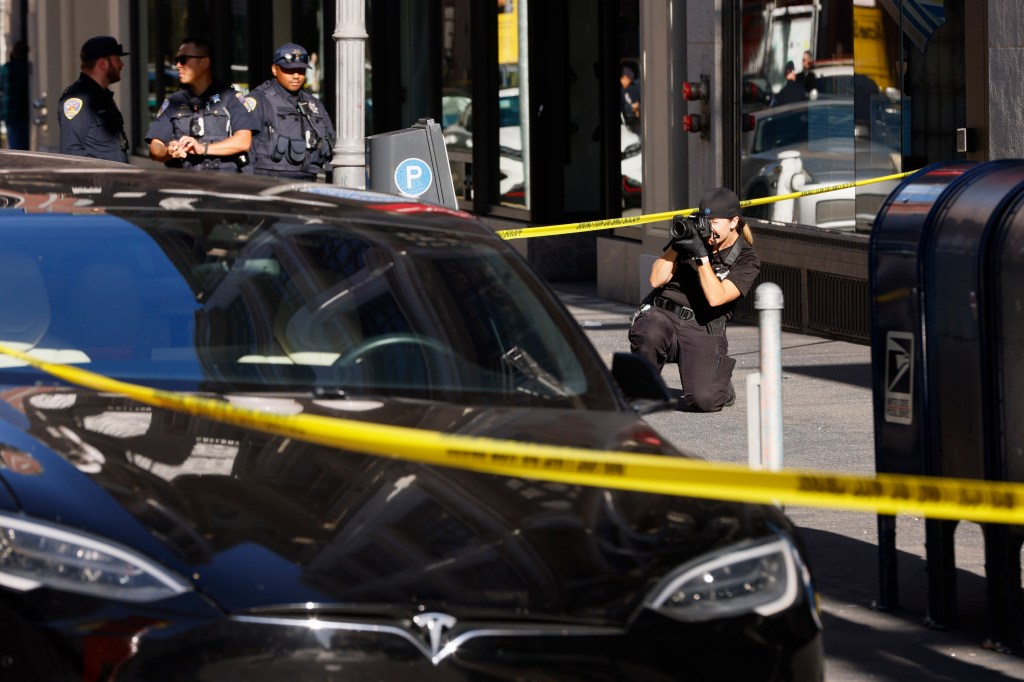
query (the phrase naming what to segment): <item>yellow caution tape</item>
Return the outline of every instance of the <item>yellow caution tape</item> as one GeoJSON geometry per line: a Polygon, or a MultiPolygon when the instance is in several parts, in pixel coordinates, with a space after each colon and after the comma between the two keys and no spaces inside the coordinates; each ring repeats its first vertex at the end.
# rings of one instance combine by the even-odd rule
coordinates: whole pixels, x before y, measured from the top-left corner
{"type": "MultiPolygon", "coordinates": [[[[515,228],[495,231],[497,235],[506,240],[559,235],[617,228],[626,227],[668,220],[677,215],[689,215],[697,208],[686,208],[679,210],[651,214],[530,228],[515,228]]],[[[755,206],[807,196],[904,178],[918,171],[909,171],[890,175],[781,195],[741,201],[740,207],[755,206]]]]}
{"type": "Polygon", "coordinates": [[[497,475],[530,478],[570,484],[742,502],[775,503],[891,514],[903,513],[936,518],[1024,524],[1024,484],[917,476],[879,475],[873,478],[824,472],[790,470],[779,472],[753,470],[742,466],[671,457],[608,451],[601,451],[464,436],[315,415],[279,415],[233,406],[225,401],[155,389],[116,380],[72,366],[52,364],[0,345],[0,353],[15,357],[62,380],[102,392],[118,393],[143,403],[339,449],[497,475]]]}

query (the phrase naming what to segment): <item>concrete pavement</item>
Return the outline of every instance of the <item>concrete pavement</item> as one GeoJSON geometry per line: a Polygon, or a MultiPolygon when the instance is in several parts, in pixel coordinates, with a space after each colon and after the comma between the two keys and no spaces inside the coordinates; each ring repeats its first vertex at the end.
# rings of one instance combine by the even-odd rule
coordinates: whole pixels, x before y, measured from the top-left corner
{"type": "MultiPolygon", "coordinates": [[[[959,624],[945,631],[926,627],[926,575],[923,519],[904,515],[897,517],[897,536],[900,606],[885,613],[873,608],[878,595],[876,515],[835,510],[791,507],[786,510],[804,536],[821,601],[827,655],[826,680],[840,682],[870,680],[905,682],[912,680],[1024,680],[1024,658],[986,649],[984,546],[979,525],[962,521],[955,533],[959,624]]],[[[798,334],[782,332],[784,467],[874,475],[874,450],[870,350],[868,346],[798,334]]],[[[646,420],[665,437],[715,462],[747,463],[746,376],[759,368],[759,332],[756,325],[734,324],[729,326],[730,354],[738,361],[733,380],[737,393],[736,405],[714,414],[663,412],[649,415],[646,420]]],[[[609,364],[613,353],[628,350],[627,329],[634,306],[595,297],[593,283],[556,283],[553,287],[609,364]]],[[[672,364],[662,374],[670,389],[680,389],[679,375],[672,364]]]]}

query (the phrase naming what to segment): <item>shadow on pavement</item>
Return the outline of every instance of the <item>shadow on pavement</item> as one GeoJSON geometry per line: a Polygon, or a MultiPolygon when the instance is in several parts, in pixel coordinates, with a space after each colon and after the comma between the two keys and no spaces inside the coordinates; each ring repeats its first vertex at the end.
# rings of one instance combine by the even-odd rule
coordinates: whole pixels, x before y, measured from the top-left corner
{"type": "Polygon", "coordinates": [[[793,366],[787,365],[783,367],[784,373],[803,375],[811,378],[839,382],[870,390],[872,379],[870,363],[859,363],[857,364],[823,365],[805,366],[793,366]]]}
{"type": "Polygon", "coordinates": [[[826,654],[832,668],[841,667],[846,673],[833,675],[827,670],[827,680],[865,679],[904,682],[912,680],[1024,680],[1024,658],[990,651],[981,647],[987,632],[985,612],[985,578],[969,571],[957,569],[958,618],[955,626],[947,630],[930,629],[925,624],[927,593],[926,563],[923,557],[903,551],[898,552],[900,607],[884,613],[872,608],[878,595],[878,550],[875,544],[827,531],[801,527],[800,534],[806,544],[817,589],[826,607],[823,611],[826,654]]]}

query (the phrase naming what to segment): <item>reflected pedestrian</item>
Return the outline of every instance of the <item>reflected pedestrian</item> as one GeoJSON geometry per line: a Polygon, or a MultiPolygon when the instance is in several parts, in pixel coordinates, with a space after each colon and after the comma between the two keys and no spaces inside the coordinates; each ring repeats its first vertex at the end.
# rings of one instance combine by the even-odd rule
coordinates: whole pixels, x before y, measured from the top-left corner
{"type": "Polygon", "coordinates": [[[641,99],[640,86],[636,81],[636,74],[630,66],[624,66],[621,71],[620,80],[620,102],[621,112],[624,124],[634,133],[640,134],[640,103],[641,99]]]}
{"type": "Polygon", "coordinates": [[[13,45],[8,61],[0,70],[0,119],[6,124],[8,148],[25,150],[29,149],[30,143],[30,112],[28,47],[25,41],[19,40],[13,45]]]}

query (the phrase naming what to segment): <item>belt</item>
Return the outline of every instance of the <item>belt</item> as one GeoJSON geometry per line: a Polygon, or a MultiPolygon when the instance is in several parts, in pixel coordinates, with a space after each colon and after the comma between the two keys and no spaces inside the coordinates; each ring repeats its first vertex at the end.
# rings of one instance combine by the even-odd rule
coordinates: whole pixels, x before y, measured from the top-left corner
{"type": "Polygon", "coordinates": [[[678,315],[683,320],[689,320],[695,317],[694,311],[690,308],[662,296],[657,296],[652,301],[653,305],[678,315]]]}

